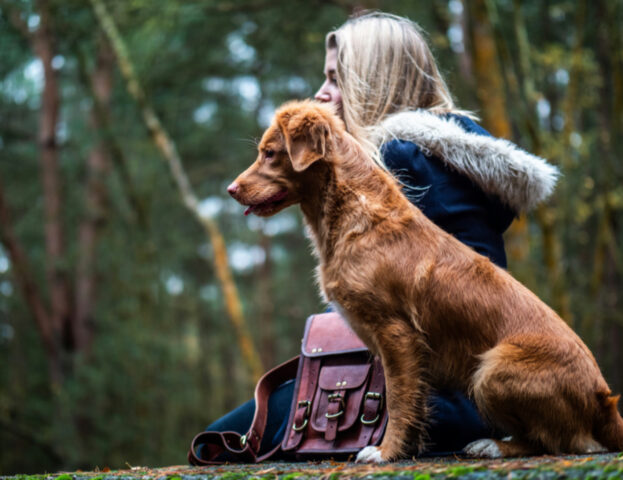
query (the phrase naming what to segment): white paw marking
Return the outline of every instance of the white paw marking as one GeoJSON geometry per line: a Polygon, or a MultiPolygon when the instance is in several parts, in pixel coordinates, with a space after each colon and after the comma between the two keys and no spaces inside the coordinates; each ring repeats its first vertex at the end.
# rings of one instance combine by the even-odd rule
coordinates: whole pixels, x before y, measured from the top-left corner
{"type": "Polygon", "coordinates": [[[604,453],[608,451],[605,447],[595,440],[594,439],[590,439],[585,444],[583,453],[591,454],[598,453],[604,453]]]}
{"type": "Polygon", "coordinates": [[[473,457],[492,458],[501,458],[502,454],[499,448],[493,439],[482,439],[470,443],[464,448],[464,452],[468,455],[473,457]]]}
{"type": "Polygon", "coordinates": [[[356,463],[382,463],[386,461],[381,457],[381,452],[379,448],[374,446],[368,446],[361,450],[358,454],[356,458],[356,463]]]}

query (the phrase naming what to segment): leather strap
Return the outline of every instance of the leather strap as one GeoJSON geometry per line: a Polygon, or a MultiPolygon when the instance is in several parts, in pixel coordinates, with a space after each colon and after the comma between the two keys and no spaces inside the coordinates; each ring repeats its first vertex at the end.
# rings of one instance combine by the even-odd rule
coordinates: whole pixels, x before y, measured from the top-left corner
{"type": "Polygon", "coordinates": [[[199,433],[193,440],[188,455],[188,462],[196,466],[223,464],[224,460],[218,460],[219,456],[226,453],[235,460],[248,463],[257,462],[267,459],[279,450],[279,445],[270,451],[260,456],[259,451],[266,426],[268,407],[268,401],[271,394],[277,387],[287,381],[296,377],[300,357],[297,356],[283,363],[269,371],[259,379],[255,392],[256,409],[253,420],[248,432],[242,436],[235,432],[223,432],[207,431],[199,433]],[[201,450],[200,456],[196,454],[200,446],[201,450]]]}
{"type": "Polygon", "coordinates": [[[367,445],[373,433],[376,428],[379,421],[382,421],[383,407],[383,403],[385,395],[385,383],[384,374],[381,362],[379,358],[375,358],[373,364],[373,370],[368,392],[364,396],[364,401],[362,409],[362,414],[360,418],[362,425],[361,435],[367,445]]]}
{"type": "Polygon", "coordinates": [[[324,436],[327,441],[331,442],[335,440],[337,435],[338,426],[341,418],[345,412],[345,400],[346,390],[334,390],[329,396],[329,401],[326,414],[327,419],[327,423],[324,436]]]}
{"type": "Polygon", "coordinates": [[[302,439],[311,415],[311,406],[316,390],[321,363],[320,359],[314,358],[308,361],[309,368],[309,372],[301,371],[300,382],[300,388],[292,427],[293,433],[286,432],[286,435],[290,435],[288,442],[288,448],[294,448],[299,445],[302,439]]]}
{"type": "Polygon", "coordinates": [[[251,451],[247,448],[240,448],[240,440],[241,436],[235,432],[227,432],[205,431],[195,436],[191,444],[191,448],[188,453],[188,460],[190,464],[197,466],[224,464],[224,460],[217,460],[222,454],[226,453],[232,456],[235,460],[246,463],[254,461],[254,457],[251,451]],[[201,446],[201,454],[197,456],[197,448],[201,446]]]}

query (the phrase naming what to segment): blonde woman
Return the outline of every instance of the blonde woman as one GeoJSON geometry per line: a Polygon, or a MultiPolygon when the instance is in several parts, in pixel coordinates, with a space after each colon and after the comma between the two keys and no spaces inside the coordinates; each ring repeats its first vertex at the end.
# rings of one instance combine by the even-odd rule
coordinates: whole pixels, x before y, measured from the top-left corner
{"type": "MultiPolygon", "coordinates": [[[[456,107],[419,27],[407,19],[384,13],[368,13],[350,19],[338,29],[328,34],[326,40],[325,81],[315,96],[316,100],[334,104],[349,130],[369,151],[382,167],[390,170],[402,182],[404,194],[438,225],[500,266],[507,267],[502,235],[519,211],[533,206],[547,197],[553,189],[557,176],[557,170],[540,159],[518,149],[509,142],[492,137],[474,121],[475,116],[456,107]]],[[[481,419],[472,402],[462,393],[454,391],[449,384],[446,389],[431,396],[432,414],[428,430],[430,454],[455,453],[474,440],[496,436],[481,419]]],[[[267,427],[261,451],[267,451],[280,443],[284,435],[293,393],[293,384],[289,382],[280,386],[270,397],[267,427]]],[[[247,432],[254,414],[254,402],[250,401],[210,425],[206,430],[247,432]]]]}
{"type": "Polygon", "coordinates": [[[431,220],[500,266],[507,267],[502,235],[518,212],[534,206],[552,193],[558,175],[557,170],[543,160],[518,149],[510,142],[492,137],[474,121],[475,116],[456,107],[420,28],[408,19],[384,13],[370,13],[352,18],[326,38],[325,82],[315,96],[317,100],[335,104],[350,133],[366,145],[373,155],[403,183],[403,191],[431,220]]]}

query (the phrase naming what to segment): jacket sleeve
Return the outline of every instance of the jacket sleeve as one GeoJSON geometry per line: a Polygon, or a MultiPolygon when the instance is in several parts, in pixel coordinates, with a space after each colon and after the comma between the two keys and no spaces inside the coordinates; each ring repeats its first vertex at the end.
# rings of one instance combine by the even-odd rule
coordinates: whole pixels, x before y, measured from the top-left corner
{"type": "Polygon", "coordinates": [[[466,177],[450,169],[440,159],[429,155],[413,142],[401,140],[393,140],[383,145],[381,150],[386,165],[401,182],[405,196],[420,209],[429,219],[467,245],[489,258],[500,267],[506,268],[506,258],[502,234],[513,220],[515,213],[494,196],[487,195],[466,177]]]}

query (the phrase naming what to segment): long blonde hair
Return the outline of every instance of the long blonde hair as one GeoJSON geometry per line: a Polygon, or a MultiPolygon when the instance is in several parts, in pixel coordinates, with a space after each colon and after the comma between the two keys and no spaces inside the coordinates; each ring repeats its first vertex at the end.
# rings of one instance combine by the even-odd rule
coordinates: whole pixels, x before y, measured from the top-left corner
{"type": "Polygon", "coordinates": [[[337,84],[342,96],[343,118],[347,129],[372,155],[378,162],[380,158],[374,138],[375,129],[390,114],[405,110],[426,109],[434,113],[459,113],[474,118],[473,114],[457,108],[440,73],[422,30],[414,21],[384,12],[368,12],[351,18],[336,30],[329,33],[326,38],[326,49],[337,49],[337,84]]]}

